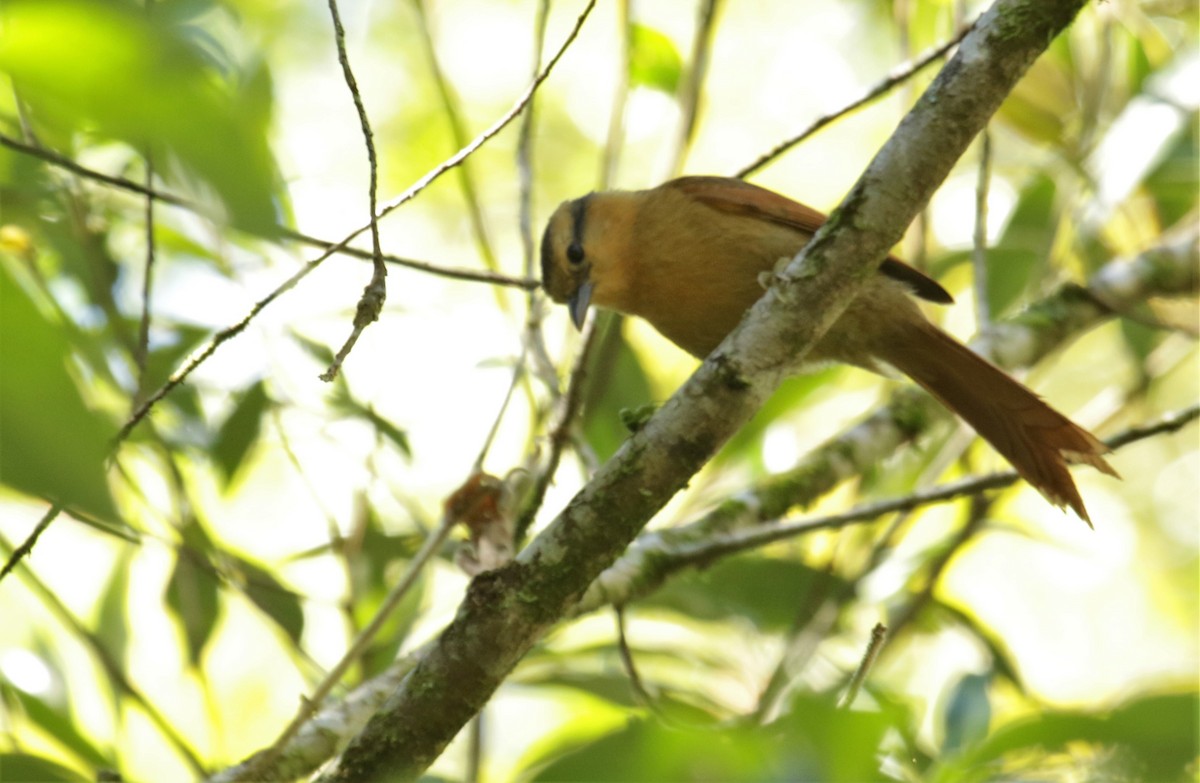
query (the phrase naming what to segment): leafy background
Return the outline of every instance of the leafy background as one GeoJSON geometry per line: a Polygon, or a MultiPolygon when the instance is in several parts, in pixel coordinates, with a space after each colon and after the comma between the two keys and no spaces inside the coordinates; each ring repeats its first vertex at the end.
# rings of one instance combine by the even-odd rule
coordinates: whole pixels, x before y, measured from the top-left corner
{"type": "MultiPolygon", "coordinates": [[[[80,781],[114,769],[127,780],[188,780],[268,746],[316,680],[371,617],[483,450],[517,368],[523,368],[483,465],[500,476],[542,452],[554,397],[580,345],[562,312],[547,312],[543,331],[556,372],[538,364],[522,337],[529,300],[522,289],[391,268],[388,303],[332,385],[316,379],[346,335],[370,265],[336,255],[278,298],[213,353],[110,453],[120,426],[190,357],[318,254],[279,227],[335,241],[366,223],[368,171],[357,117],[339,70],[326,6],[274,0],[162,0],[148,4],[79,0],[7,0],[0,9],[0,135],[187,200],[184,208],[145,199],[8,144],[0,149],[0,524],[6,558],[51,509],[65,508],[0,588],[0,778],[80,781]]],[[[643,691],[631,687],[610,613],[594,613],[560,626],[521,665],[484,714],[480,742],[456,741],[430,774],[447,779],[641,780],[692,779],[1181,779],[1195,773],[1200,445],[1195,424],[1117,452],[1123,483],[1077,471],[1097,532],[1055,511],[1025,486],[832,532],[810,534],[682,573],[625,611],[625,631],[643,691]],[[836,703],[879,621],[894,630],[852,711],[836,703]]],[[[988,262],[979,276],[970,263],[980,152],[961,162],[901,251],[954,291],[959,303],[937,315],[961,337],[1196,221],[1198,69],[1193,3],[1114,1],[1092,5],[1034,66],[989,129],[988,262]]],[[[946,39],[977,8],[930,0],[719,3],[706,33],[700,3],[601,3],[536,98],[530,164],[535,231],[557,202],[598,187],[646,187],[679,172],[731,174],[880,81],[893,66],[946,39]],[[698,56],[706,61],[694,129],[687,129],[698,56]]],[[[381,199],[398,195],[508,109],[532,78],[540,3],[472,0],[345,2],[348,49],[379,149],[381,199]]],[[[1200,395],[1194,301],[1154,301],[1076,339],[1025,379],[1072,417],[1105,435],[1194,404],[1200,395]]],[[[380,224],[385,251],[439,265],[531,277],[520,226],[519,125],[513,125],[380,224]]],[[[667,529],[783,468],[880,405],[895,382],[843,368],[794,379],[653,524],[667,529]]],[[[625,437],[622,411],[663,401],[695,365],[642,324],[611,322],[595,349],[580,427],[534,524],[544,524],[625,437]]],[[[833,207],[932,73],[931,68],[767,164],[752,179],[824,209],[833,207]]],[[[997,466],[998,459],[957,432],[942,429],[806,510],[817,515],[997,466]]],[[[429,638],[450,618],[466,584],[449,544],[347,680],[353,686],[429,638]]],[[[583,3],[554,3],[545,25],[547,51],[566,36],[583,3]]]]}

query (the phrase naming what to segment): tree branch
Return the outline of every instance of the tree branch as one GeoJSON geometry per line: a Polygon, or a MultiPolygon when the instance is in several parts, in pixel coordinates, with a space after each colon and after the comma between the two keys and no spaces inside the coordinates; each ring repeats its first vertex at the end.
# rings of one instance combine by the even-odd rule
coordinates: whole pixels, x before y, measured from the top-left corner
{"type": "MultiPolygon", "coordinates": [[[[825,443],[792,468],[740,492],[690,524],[640,536],[620,559],[597,578],[571,614],[584,614],[610,604],[627,604],[655,590],[671,575],[689,563],[687,557],[697,545],[785,516],[792,508],[810,505],[843,481],[863,473],[952,414],[925,393],[909,385],[893,394],[890,403],[856,426],[825,443]]],[[[1007,369],[1030,367],[1077,335],[1153,297],[1193,295],[1200,291],[1200,252],[1196,223],[1187,220],[1184,230],[1170,234],[1163,243],[1131,259],[1118,259],[1099,269],[1085,289],[1069,283],[1014,318],[993,324],[985,337],[973,343],[1007,369]]],[[[1004,486],[1007,482],[975,486],[975,491],[1004,486]]]]}
{"type": "Polygon", "coordinates": [[[850,302],[861,282],[874,272],[968,145],[1036,57],[1075,16],[1084,0],[999,0],[985,14],[823,228],[788,267],[742,323],[659,412],[605,464],[548,529],[507,566],[475,577],[455,618],[348,749],[326,781],[412,780],[425,770],[487,700],[520,659],[584,593],[589,583],[613,562],[643,526],[759,407],[850,302]]]}

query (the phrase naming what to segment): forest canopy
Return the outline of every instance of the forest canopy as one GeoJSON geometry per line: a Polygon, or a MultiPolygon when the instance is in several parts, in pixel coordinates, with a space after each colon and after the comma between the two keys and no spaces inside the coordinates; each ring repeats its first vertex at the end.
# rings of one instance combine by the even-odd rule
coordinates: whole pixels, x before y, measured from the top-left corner
{"type": "MultiPolygon", "coordinates": [[[[1200,661],[1200,401],[1196,4],[1173,0],[938,2],[934,0],[566,1],[5,0],[0,6],[0,694],[0,779],[7,780],[726,780],[1189,780],[1197,774],[1200,661]],[[779,347],[754,343],[754,326],[788,310],[773,293],[717,361],[697,362],[640,320],[594,311],[582,329],[541,290],[540,235],[557,205],[593,191],[645,189],[686,173],[741,178],[835,215],[820,253],[878,239],[955,298],[924,312],[1107,443],[1119,480],[1083,466],[1072,471],[1095,528],[1052,506],[975,434],[907,380],[835,364],[792,375],[779,347]],[[978,129],[948,107],[982,105],[978,129]]],[[[784,314],[815,330],[826,301],[784,314]]]]}

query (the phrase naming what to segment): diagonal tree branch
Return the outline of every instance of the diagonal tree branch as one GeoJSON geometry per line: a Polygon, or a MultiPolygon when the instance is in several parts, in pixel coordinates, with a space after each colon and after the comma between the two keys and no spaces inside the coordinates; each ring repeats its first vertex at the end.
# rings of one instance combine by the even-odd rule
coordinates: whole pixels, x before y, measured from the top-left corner
{"type": "Polygon", "coordinates": [[[456,617],[347,750],[326,781],[412,780],[425,770],[487,700],[520,659],[584,593],[589,583],[614,561],[650,517],[660,509],[764,401],[850,302],[861,282],[875,270],[975,136],[1036,57],[1074,18],[1084,0],[998,0],[987,12],[874,160],[839,208],[741,324],[660,411],[607,462],[547,530],[507,566],[475,577],[456,617]]]}
{"type": "MultiPolygon", "coordinates": [[[[641,535],[621,558],[597,578],[571,613],[578,616],[610,604],[626,604],[652,592],[674,573],[689,564],[684,554],[704,542],[784,517],[792,508],[810,505],[843,481],[859,475],[951,415],[924,392],[910,386],[893,393],[891,401],[864,421],[822,445],[793,468],[738,493],[691,523],[641,535]]],[[[1069,283],[1016,317],[993,324],[984,340],[975,341],[1007,369],[1030,367],[1070,339],[1151,298],[1195,295],[1200,289],[1200,249],[1196,224],[1188,221],[1182,230],[1167,236],[1165,242],[1129,259],[1117,259],[1098,270],[1085,289],[1069,283]]]]}
{"type": "MultiPolygon", "coordinates": [[[[881,460],[935,424],[944,409],[910,388],[896,394],[893,403],[814,452],[794,469],[755,486],[731,493],[731,498],[692,523],[675,528],[641,534],[621,558],[598,577],[568,616],[574,617],[614,604],[630,604],[648,595],[681,571],[738,551],[807,532],[877,519],[879,515],[948,500],[1012,483],[1010,473],[975,477],[892,501],[879,502],[829,518],[770,524],[796,506],[808,505],[839,483],[881,460]],[[911,415],[918,407],[927,413],[911,415]]],[[[1200,250],[1195,223],[1188,222],[1184,230],[1167,236],[1165,242],[1131,259],[1118,259],[1098,270],[1084,291],[1067,284],[1013,319],[993,324],[988,343],[995,354],[1009,358],[1007,369],[1031,366],[1066,341],[1112,317],[1114,311],[1096,304],[1102,298],[1118,310],[1128,310],[1151,298],[1193,295],[1200,291],[1200,250]]],[[[342,699],[327,701],[269,768],[256,768],[258,779],[290,779],[308,774],[332,757],[341,741],[357,733],[424,652],[423,648],[407,655],[382,674],[356,687],[342,699]]],[[[1151,430],[1129,430],[1138,439],[1174,431],[1198,415],[1192,408],[1174,419],[1166,418],[1151,430]]],[[[253,760],[215,775],[209,783],[245,780],[253,760]]],[[[1115,439],[1109,442],[1115,449],[1129,440],[1115,439]]]]}

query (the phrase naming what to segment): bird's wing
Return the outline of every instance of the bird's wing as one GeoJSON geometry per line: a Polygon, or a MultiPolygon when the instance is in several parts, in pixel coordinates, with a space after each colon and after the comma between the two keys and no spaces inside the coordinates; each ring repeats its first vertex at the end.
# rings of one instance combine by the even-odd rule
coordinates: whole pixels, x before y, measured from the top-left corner
{"type": "MultiPolygon", "coordinates": [[[[774,192],[738,179],[713,176],[689,176],[673,180],[661,186],[674,188],[711,208],[728,213],[748,216],[788,226],[808,236],[814,234],[826,220],[826,216],[820,212],[774,192]]],[[[935,303],[948,304],[953,302],[952,296],[936,281],[915,268],[889,255],[879,268],[883,274],[910,287],[915,295],[935,303]]]]}

